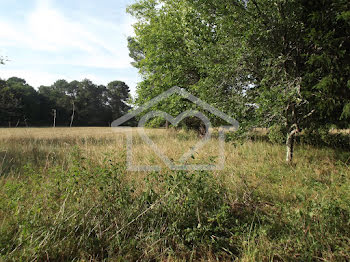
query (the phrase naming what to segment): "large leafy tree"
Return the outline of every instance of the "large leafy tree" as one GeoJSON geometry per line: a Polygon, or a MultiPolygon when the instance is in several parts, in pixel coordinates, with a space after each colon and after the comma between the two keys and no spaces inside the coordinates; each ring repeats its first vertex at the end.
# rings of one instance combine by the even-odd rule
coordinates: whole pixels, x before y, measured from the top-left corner
{"type": "Polygon", "coordinates": [[[312,1],[300,0],[303,7],[302,19],[307,26],[305,28],[306,34],[305,41],[308,47],[308,52],[305,52],[306,62],[306,68],[303,80],[303,85],[308,87],[306,95],[309,101],[313,101],[317,109],[314,115],[314,121],[320,125],[327,126],[335,123],[341,127],[348,127],[350,112],[350,46],[350,2],[342,0],[334,1],[312,1]]]}
{"type": "Polygon", "coordinates": [[[248,73],[254,76],[253,90],[258,108],[259,123],[266,121],[267,126],[274,124],[283,125],[286,131],[287,154],[286,158],[288,162],[292,161],[294,140],[296,134],[304,129],[314,130],[320,127],[326,127],[333,123],[339,125],[346,116],[346,104],[350,98],[347,85],[350,73],[349,66],[349,22],[344,14],[344,10],[349,10],[349,3],[341,0],[327,1],[306,1],[302,0],[288,1],[249,1],[246,6],[249,17],[253,17],[252,22],[248,23],[246,47],[248,56],[243,59],[252,70],[248,73]]]}
{"type": "Polygon", "coordinates": [[[106,100],[112,114],[112,120],[115,120],[119,118],[125,114],[129,111],[131,107],[128,105],[128,101],[130,97],[130,92],[129,88],[124,82],[120,81],[113,81],[109,83],[108,83],[106,91],[106,100]]]}
{"type": "Polygon", "coordinates": [[[81,124],[86,124],[91,125],[92,123],[96,123],[100,125],[107,123],[111,123],[113,121],[112,116],[113,112],[111,106],[110,108],[108,104],[109,96],[108,90],[105,86],[99,85],[99,86],[94,84],[86,79],[80,82],[77,94],[77,108],[78,118],[81,124]]]}
{"type": "MultiPolygon", "coordinates": [[[[127,103],[130,91],[129,88],[124,82],[118,81],[113,81],[106,86],[94,84],[89,80],[67,82],[66,80],[57,80],[52,86],[40,86],[38,91],[26,83],[24,79],[13,77],[6,80],[0,79],[0,125],[29,125],[48,125],[54,119],[55,124],[60,125],[102,125],[110,124],[114,120],[126,113],[131,108],[127,103]]],[[[5,58],[0,55],[0,64],[4,64],[5,58]]]]}
{"type": "Polygon", "coordinates": [[[1,121],[4,125],[7,122],[11,127],[11,123],[14,125],[24,124],[27,125],[34,122],[38,121],[38,116],[40,112],[40,108],[39,99],[38,95],[34,88],[27,84],[25,80],[17,77],[13,77],[5,81],[1,81],[0,97],[1,117],[1,121]]]}
{"type": "MultiPolygon", "coordinates": [[[[180,85],[238,119],[243,127],[255,126],[268,127],[279,124],[285,132],[287,147],[287,162],[292,160],[295,135],[303,129],[315,129],[326,124],[338,124],[349,116],[349,94],[348,90],[349,68],[349,2],[341,0],[320,1],[288,0],[250,0],[246,1],[236,0],[202,1],[196,0],[163,1],[145,0],[132,5],[128,10],[139,20],[135,25],[136,37],[129,40],[130,53],[144,78],[138,88],[138,102],[142,103],[153,97],[158,93],[174,85],[180,85]]],[[[162,107],[175,113],[184,109],[184,102],[173,99],[173,103],[167,103],[162,107]]]]}
{"type": "Polygon", "coordinates": [[[0,125],[51,125],[55,115],[55,124],[63,126],[90,126],[95,125],[99,126],[110,125],[116,119],[127,113],[127,111],[131,108],[128,102],[130,94],[129,88],[124,82],[118,81],[113,81],[106,86],[102,85],[97,85],[87,79],[80,82],[76,81],[68,82],[64,80],[59,80],[50,86],[40,86],[38,91],[27,84],[24,79],[12,77],[6,81],[0,79],[0,125]]]}
{"type": "Polygon", "coordinates": [[[46,119],[51,119],[52,117],[53,110],[55,110],[57,119],[56,118],[57,125],[67,125],[69,120],[71,107],[71,100],[69,94],[69,90],[70,86],[68,82],[64,80],[57,80],[53,85],[49,86],[39,86],[39,94],[46,98],[47,101],[45,109],[46,119]]]}
{"type": "MultiPolygon", "coordinates": [[[[208,88],[212,83],[219,80],[220,76],[216,75],[214,71],[219,71],[218,67],[209,72],[210,62],[206,58],[215,53],[214,47],[218,40],[214,22],[203,23],[203,19],[194,8],[191,8],[190,4],[185,1],[141,1],[129,7],[128,11],[136,17],[139,22],[135,24],[136,37],[129,39],[130,56],[135,60],[134,65],[138,68],[144,79],[139,85],[138,91],[137,104],[142,104],[154,97],[174,86],[179,86],[186,89],[196,96],[203,99],[230,114],[236,116],[239,107],[229,107],[224,103],[222,97],[236,96],[240,92],[227,92],[231,87],[227,81],[223,81],[216,89],[208,88]]],[[[188,109],[194,109],[201,110],[183,98],[177,96],[173,96],[151,110],[159,109],[173,115],[177,115],[188,109]]],[[[213,122],[220,121],[215,116],[210,116],[213,122]]],[[[241,95],[241,99],[237,99],[242,105],[244,100],[241,95]]]]}
{"type": "Polygon", "coordinates": [[[61,125],[76,125],[80,126],[93,125],[105,125],[109,124],[114,120],[126,113],[130,108],[126,102],[129,97],[129,88],[124,82],[118,81],[114,81],[108,84],[107,87],[102,85],[97,85],[85,78],[82,82],[76,81],[68,82],[64,80],[59,80],[50,86],[43,86],[39,88],[39,93],[47,98],[50,102],[51,110],[55,108],[57,115],[57,123],[61,125]]]}

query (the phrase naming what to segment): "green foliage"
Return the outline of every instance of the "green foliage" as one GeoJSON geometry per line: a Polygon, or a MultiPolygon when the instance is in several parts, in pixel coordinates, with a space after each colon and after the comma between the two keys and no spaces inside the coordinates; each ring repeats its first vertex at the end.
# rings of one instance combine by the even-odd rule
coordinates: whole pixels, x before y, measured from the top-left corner
{"type": "Polygon", "coordinates": [[[0,92],[0,125],[9,125],[9,123],[13,122],[13,125],[17,125],[21,122],[26,125],[31,122],[36,122],[40,120],[40,98],[35,89],[27,84],[25,80],[16,77],[12,77],[5,81],[1,80],[2,82],[0,92]]]}
{"type": "Polygon", "coordinates": [[[144,199],[153,199],[153,203],[160,201],[159,205],[155,206],[150,213],[146,215],[151,219],[152,223],[158,223],[161,216],[164,229],[163,235],[169,239],[173,239],[172,248],[174,249],[180,244],[189,250],[194,247],[200,248],[206,245],[211,245],[219,250],[221,243],[225,248],[230,249],[228,228],[233,226],[233,218],[229,207],[223,198],[225,191],[211,175],[205,172],[192,173],[182,172],[161,175],[157,173],[152,175],[148,186],[149,188],[142,197],[144,199]],[[153,191],[154,184],[156,180],[161,181],[159,193],[153,191]]]}
{"type": "Polygon", "coordinates": [[[282,144],[284,144],[286,141],[286,131],[287,131],[285,127],[278,125],[275,124],[269,128],[268,135],[269,140],[273,143],[282,144]]]}
{"type": "MultiPolygon", "coordinates": [[[[213,2],[192,0],[171,1],[161,0],[144,0],[131,5],[127,10],[138,20],[134,25],[136,36],[129,39],[130,56],[135,60],[134,66],[138,68],[144,79],[139,85],[137,91],[138,95],[137,104],[142,104],[157,95],[175,85],[182,87],[225,113],[234,117],[249,131],[249,127],[257,127],[286,126],[285,136],[289,133],[294,134],[303,130],[333,124],[343,128],[348,125],[349,77],[350,73],[349,54],[349,21],[348,17],[349,3],[344,0],[320,1],[306,1],[302,0],[284,1],[277,0],[271,1],[264,0],[252,1],[226,0],[213,2]]],[[[187,102],[176,98],[172,98],[156,108],[174,115],[191,107],[187,102]]],[[[210,120],[218,126],[222,123],[216,118],[210,115],[210,120]]]]}
{"type": "Polygon", "coordinates": [[[300,136],[299,137],[300,142],[306,144],[312,145],[314,146],[325,147],[336,148],[342,150],[349,151],[350,147],[350,138],[348,134],[344,134],[340,132],[329,132],[329,130],[320,128],[321,129],[311,130],[305,130],[305,132],[300,136]]]}
{"type": "MultiPolygon", "coordinates": [[[[51,170],[49,181],[44,182],[41,176],[33,171],[28,172],[30,189],[36,194],[36,198],[26,210],[19,210],[1,229],[0,245],[1,254],[7,254],[8,258],[35,259],[45,259],[48,253],[51,259],[77,259],[79,254],[83,257],[91,256],[97,258],[117,257],[126,255],[135,258],[142,255],[138,250],[144,250],[155,241],[159,247],[169,248],[175,252],[187,252],[193,248],[203,248],[207,245],[211,245],[218,250],[222,247],[230,248],[229,233],[228,228],[233,225],[229,207],[224,201],[224,189],[207,173],[171,173],[160,176],[156,173],[150,175],[146,181],[146,185],[142,193],[134,195],[134,186],[129,184],[125,180],[123,167],[115,165],[107,161],[108,168],[96,167],[87,171],[86,167],[91,163],[84,161],[77,150],[75,156],[75,166],[68,172],[63,173],[58,170],[51,170]],[[40,193],[41,184],[45,182],[46,192],[40,193]],[[155,189],[154,181],[161,181],[155,189]]],[[[11,205],[2,206],[9,211],[15,211],[29,193],[28,188],[9,182],[5,187],[6,198],[1,201],[18,199],[11,205]]]]}
{"type": "Polygon", "coordinates": [[[341,114],[341,119],[345,118],[346,119],[350,117],[350,103],[347,103],[343,109],[342,116],[341,114]]]}
{"type": "Polygon", "coordinates": [[[16,77],[12,77],[7,80],[0,80],[0,126],[23,126],[44,125],[48,126],[52,125],[53,113],[52,109],[56,110],[56,124],[66,126],[73,125],[84,126],[95,125],[106,126],[129,111],[131,107],[127,103],[129,96],[129,88],[124,82],[118,81],[114,81],[108,84],[107,87],[101,85],[99,86],[86,79],[80,82],[76,81],[68,82],[64,80],[59,80],[50,86],[41,86],[38,91],[27,84],[25,80],[16,77]]]}

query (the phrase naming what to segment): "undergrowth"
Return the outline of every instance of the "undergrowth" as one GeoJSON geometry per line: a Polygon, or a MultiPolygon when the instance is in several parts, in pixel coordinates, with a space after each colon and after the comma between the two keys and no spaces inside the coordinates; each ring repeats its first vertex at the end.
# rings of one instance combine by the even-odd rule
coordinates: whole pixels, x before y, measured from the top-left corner
{"type": "Polygon", "coordinates": [[[141,191],[136,183],[125,178],[125,167],[119,163],[113,163],[107,159],[103,166],[92,166],[87,159],[80,159],[77,154],[74,166],[65,172],[60,169],[51,168],[45,176],[27,166],[27,177],[22,181],[9,179],[2,185],[0,203],[1,216],[0,239],[0,253],[3,260],[13,261],[22,260],[78,261],[83,260],[130,260],[161,261],[170,258],[174,260],[231,260],[236,258],[251,261],[290,260],[305,261],[326,259],[347,261],[350,257],[350,209],[349,184],[340,187],[338,193],[327,199],[316,198],[312,201],[297,201],[293,203],[274,203],[266,204],[266,197],[257,194],[250,196],[248,201],[241,191],[234,192],[227,189],[223,180],[208,172],[156,172],[147,174],[141,191]]]}
{"type": "MultiPolygon", "coordinates": [[[[0,261],[234,261],[350,261],[350,189],[349,152],[298,144],[295,165],[285,165],[283,146],[262,141],[253,141],[235,144],[227,143],[227,154],[226,168],[219,172],[197,171],[172,171],[165,169],[159,172],[128,172],[125,165],[126,151],[113,144],[107,149],[103,139],[87,139],[79,144],[65,138],[63,142],[48,140],[20,144],[14,148],[11,141],[2,143],[2,175],[0,179],[0,261]]],[[[179,137],[192,142],[192,136],[185,133],[179,137]]],[[[159,141],[169,138],[158,137],[159,141]]]]}

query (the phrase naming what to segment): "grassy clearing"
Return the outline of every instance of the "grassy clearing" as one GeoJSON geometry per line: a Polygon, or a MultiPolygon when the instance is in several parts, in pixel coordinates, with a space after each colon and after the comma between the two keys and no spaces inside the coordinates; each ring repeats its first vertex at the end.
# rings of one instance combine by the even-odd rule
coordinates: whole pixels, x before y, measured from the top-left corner
{"type": "MultiPolygon", "coordinates": [[[[350,260],[350,153],[325,147],[321,148],[301,144],[297,145],[294,166],[284,164],[284,147],[259,140],[226,144],[226,165],[224,171],[206,172],[173,172],[165,169],[160,172],[127,172],[125,164],[126,155],[125,146],[126,140],[123,134],[113,132],[108,128],[35,128],[29,129],[0,129],[0,261],[23,260],[127,261],[143,260],[148,261],[217,261],[346,261],[350,260]]],[[[198,140],[194,133],[160,130],[146,131],[156,144],[172,159],[177,159],[198,140]]],[[[134,132],[134,163],[155,165],[160,161],[134,132]]],[[[194,163],[215,163],[216,144],[214,139],[190,160],[194,163]]]]}

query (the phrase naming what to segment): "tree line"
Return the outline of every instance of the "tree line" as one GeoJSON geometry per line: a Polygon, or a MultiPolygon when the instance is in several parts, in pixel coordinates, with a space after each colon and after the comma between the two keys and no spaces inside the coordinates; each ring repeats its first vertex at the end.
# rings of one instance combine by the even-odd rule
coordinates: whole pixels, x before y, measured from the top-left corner
{"type": "Polygon", "coordinates": [[[89,80],[67,82],[66,80],[59,80],[49,86],[40,86],[37,91],[23,79],[16,77],[12,77],[6,80],[0,80],[0,125],[12,127],[23,126],[108,126],[114,120],[125,114],[130,108],[128,103],[129,95],[129,88],[123,81],[116,81],[110,82],[107,86],[95,84],[89,80]]]}
{"type": "MultiPolygon", "coordinates": [[[[198,0],[139,0],[126,10],[138,20],[134,25],[136,36],[128,38],[130,55],[134,60],[133,65],[138,69],[144,80],[138,84],[136,104],[142,104],[173,86],[179,86],[237,119],[241,125],[239,133],[243,134],[255,127],[266,127],[279,132],[283,135],[287,146],[287,162],[292,161],[295,137],[302,132],[319,132],[334,126],[341,128],[349,127],[350,105],[350,2],[346,0],[220,0],[213,1],[198,0]]],[[[155,108],[176,116],[176,115],[194,106],[185,99],[174,96],[155,108]]],[[[221,120],[211,115],[211,121],[219,125],[221,120]]]]}

